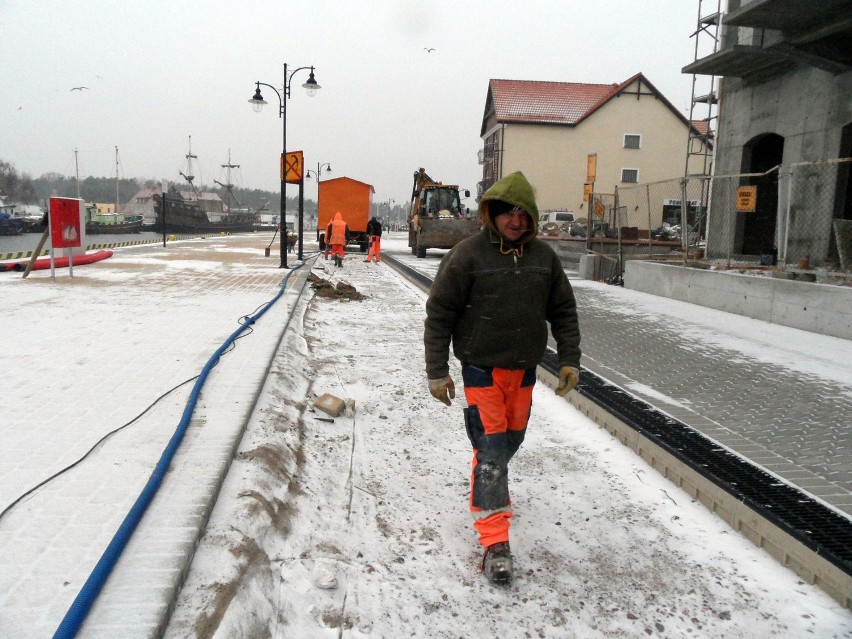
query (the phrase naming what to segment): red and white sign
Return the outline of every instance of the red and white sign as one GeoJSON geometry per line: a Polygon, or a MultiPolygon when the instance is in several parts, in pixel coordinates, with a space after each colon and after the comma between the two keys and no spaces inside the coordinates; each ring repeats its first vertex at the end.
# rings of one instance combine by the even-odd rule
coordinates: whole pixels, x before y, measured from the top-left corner
{"type": "Polygon", "coordinates": [[[84,225],[83,219],[84,213],[83,200],[76,198],[53,197],[49,199],[49,211],[51,243],[53,248],[66,248],[81,247],[84,225]]]}

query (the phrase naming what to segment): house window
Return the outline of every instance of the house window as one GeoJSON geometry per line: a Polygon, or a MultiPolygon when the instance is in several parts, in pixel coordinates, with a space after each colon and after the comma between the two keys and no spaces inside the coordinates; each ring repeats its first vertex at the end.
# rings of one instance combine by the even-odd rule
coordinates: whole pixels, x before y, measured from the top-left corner
{"type": "Polygon", "coordinates": [[[628,149],[641,149],[641,134],[624,134],[623,148],[628,149]]]}
{"type": "Polygon", "coordinates": [[[621,170],[621,183],[638,183],[639,169],[631,168],[625,168],[621,170]]]}

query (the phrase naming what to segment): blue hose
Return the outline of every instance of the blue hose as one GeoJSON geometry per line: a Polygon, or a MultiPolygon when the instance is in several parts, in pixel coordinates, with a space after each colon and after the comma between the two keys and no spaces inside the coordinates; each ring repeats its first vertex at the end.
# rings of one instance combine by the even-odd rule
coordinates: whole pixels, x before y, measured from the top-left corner
{"type": "Polygon", "coordinates": [[[228,337],[206,363],[194,385],[176,430],[162,454],[147,483],[79,592],[54,634],[54,639],[70,639],[75,637],[136,527],[159,487],[186,432],[202,388],[210,371],[217,363],[222,354],[228,349],[245,329],[254,323],[279,300],[286,290],[287,282],[291,275],[305,263],[292,268],[282,282],[280,290],[263,308],[252,316],[246,317],[247,321],[228,337]]]}

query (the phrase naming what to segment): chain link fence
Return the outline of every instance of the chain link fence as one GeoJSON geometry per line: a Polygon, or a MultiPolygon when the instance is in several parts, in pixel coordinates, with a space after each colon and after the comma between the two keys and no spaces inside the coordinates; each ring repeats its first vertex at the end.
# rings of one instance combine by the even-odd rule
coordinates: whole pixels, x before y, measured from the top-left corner
{"type": "Polygon", "coordinates": [[[849,193],[850,167],[852,167],[852,157],[818,162],[792,164],[782,176],[781,188],[787,187],[786,197],[780,198],[785,204],[779,231],[779,261],[783,264],[792,264],[826,266],[847,270],[851,267],[843,254],[844,244],[848,244],[848,235],[843,233],[844,221],[852,219],[851,211],[845,209],[851,205],[849,193]]]}
{"type": "Polygon", "coordinates": [[[814,162],[805,162],[777,166],[764,173],[752,173],[712,177],[708,207],[710,213],[706,244],[706,257],[741,263],[755,262],[765,266],[776,266],[780,269],[821,267],[846,270],[840,259],[840,250],[847,239],[842,232],[844,218],[849,220],[849,170],[852,157],[814,162]]]}
{"type": "Polygon", "coordinates": [[[852,157],[776,166],[765,172],[715,176],[700,175],[627,186],[616,186],[613,194],[591,193],[586,250],[602,258],[596,261],[596,280],[620,281],[625,259],[701,259],[720,260],[732,264],[806,268],[819,267],[844,270],[852,269],[852,223],[850,219],[852,194],[852,157]]]}

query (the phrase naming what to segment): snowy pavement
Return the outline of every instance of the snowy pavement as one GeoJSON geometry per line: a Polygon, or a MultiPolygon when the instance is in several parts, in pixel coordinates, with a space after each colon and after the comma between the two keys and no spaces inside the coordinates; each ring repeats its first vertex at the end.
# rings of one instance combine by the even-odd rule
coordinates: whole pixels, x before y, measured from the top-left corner
{"type": "MultiPolygon", "coordinates": [[[[493,588],[477,572],[480,556],[467,507],[470,448],[462,424],[462,397],[448,409],[427,394],[421,340],[425,296],[386,265],[365,264],[361,255],[350,253],[342,270],[318,260],[312,272],[333,282],[345,280],[367,297],[359,302],[322,298],[297,285],[221,358],[164,485],[81,630],[80,637],[157,637],[173,603],[166,637],[749,637],[852,637],[852,614],[816,587],[804,583],[673,485],[541,383],[537,385],[528,437],[509,470],[515,508],[511,535],[518,576],[508,588],[493,588]],[[180,578],[180,553],[187,555],[206,514],[203,495],[216,485],[234,446],[237,450],[177,601],[166,584],[180,578]],[[330,424],[311,402],[325,392],[350,400],[353,408],[330,424]]],[[[0,508],[86,451],[105,433],[129,421],[162,393],[196,374],[242,318],[274,296],[283,274],[262,252],[268,237],[249,238],[222,238],[129,250],[53,284],[41,274],[0,279],[4,331],[22,337],[0,343],[0,363],[7,374],[6,393],[0,402],[0,508]]],[[[0,519],[0,637],[50,637],[146,479],[183,411],[189,384],[101,445],[80,465],[47,484],[0,519]]]]}

